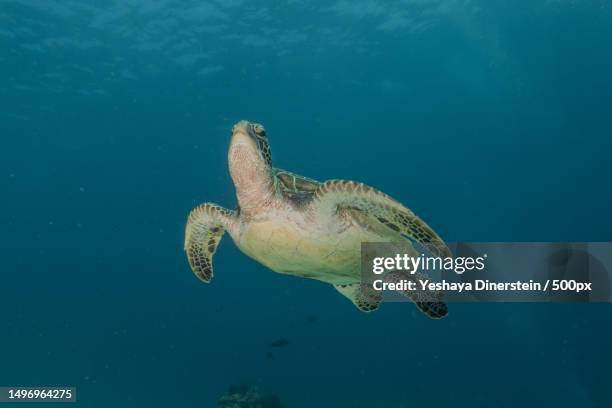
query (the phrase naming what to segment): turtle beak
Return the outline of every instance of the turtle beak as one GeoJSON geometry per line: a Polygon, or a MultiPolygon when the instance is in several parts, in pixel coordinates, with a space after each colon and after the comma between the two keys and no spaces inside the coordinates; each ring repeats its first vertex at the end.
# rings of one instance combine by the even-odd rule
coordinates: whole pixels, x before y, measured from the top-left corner
{"type": "Polygon", "coordinates": [[[235,124],[232,129],[231,145],[235,146],[239,146],[239,145],[258,150],[257,143],[250,131],[250,123],[244,120],[235,124]]]}
{"type": "Polygon", "coordinates": [[[271,166],[270,148],[264,136],[258,136],[253,129],[253,124],[244,120],[235,124],[232,129],[232,137],[230,145],[230,150],[240,148],[255,153],[261,161],[265,162],[266,165],[271,166]]]}
{"type": "Polygon", "coordinates": [[[249,128],[249,122],[245,120],[242,120],[234,125],[232,129],[232,136],[234,137],[239,133],[241,133],[246,136],[249,136],[249,131],[248,126],[249,128]]]}

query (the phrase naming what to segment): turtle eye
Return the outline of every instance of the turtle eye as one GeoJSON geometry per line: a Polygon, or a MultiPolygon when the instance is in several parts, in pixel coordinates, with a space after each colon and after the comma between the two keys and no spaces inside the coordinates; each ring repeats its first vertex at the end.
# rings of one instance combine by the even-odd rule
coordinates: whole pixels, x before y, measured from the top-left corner
{"type": "Polygon", "coordinates": [[[254,124],[253,129],[257,135],[264,136],[265,136],[265,131],[264,127],[260,124],[254,124]]]}

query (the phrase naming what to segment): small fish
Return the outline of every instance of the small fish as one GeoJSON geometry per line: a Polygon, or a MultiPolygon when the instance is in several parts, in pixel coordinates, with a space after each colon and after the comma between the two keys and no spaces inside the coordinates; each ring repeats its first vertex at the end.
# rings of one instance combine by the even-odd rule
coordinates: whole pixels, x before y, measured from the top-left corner
{"type": "Polygon", "coordinates": [[[273,347],[276,348],[281,347],[285,347],[289,345],[289,341],[285,339],[277,339],[269,344],[269,347],[273,347]]]}
{"type": "Polygon", "coordinates": [[[270,360],[275,360],[274,356],[271,351],[268,351],[267,354],[267,358],[270,360]]]}

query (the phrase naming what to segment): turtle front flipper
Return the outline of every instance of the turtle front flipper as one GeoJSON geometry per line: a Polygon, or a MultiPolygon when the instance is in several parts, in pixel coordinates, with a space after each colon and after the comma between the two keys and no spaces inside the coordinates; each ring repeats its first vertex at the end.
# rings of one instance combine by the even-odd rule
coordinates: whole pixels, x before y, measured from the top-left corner
{"type": "Polygon", "coordinates": [[[342,285],[338,284],[334,285],[334,286],[340,293],[346,297],[359,309],[364,312],[371,312],[377,310],[380,304],[382,297],[379,292],[375,291],[371,286],[359,283],[342,285]]]}
{"type": "Polygon", "coordinates": [[[374,217],[383,225],[389,229],[420,244],[435,256],[446,257],[452,256],[450,251],[439,235],[409,209],[386,194],[362,183],[343,180],[329,180],[320,185],[315,191],[312,206],[319,213],[333,216],[343,209],[357,210],[374,217]]]}
{"type": "Polygon", "coordinates": [[[230,228],[235,221],[236,213],[212,203],[205,203],[193,209],[189,215],[186,227],[185,236],[185,249],[191,269],[198,278],[204,282],[209,283],[213,276],[212,258],[217,247],[226,229],[230,228]]]}

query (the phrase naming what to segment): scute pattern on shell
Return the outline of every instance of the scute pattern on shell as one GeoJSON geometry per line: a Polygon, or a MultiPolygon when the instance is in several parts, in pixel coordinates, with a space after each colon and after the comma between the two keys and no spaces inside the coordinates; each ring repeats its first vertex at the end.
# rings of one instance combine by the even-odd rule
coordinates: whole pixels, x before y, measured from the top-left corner
{"type": "Polygon", "coordinates": [[[288,200],[298,206],[303,206],[311,201],[317,188],[322,184],[315,180],[299,175],[280,169],[274,169],[274,175],[277,182],[277,187],[281,194],[288,200]]]}

